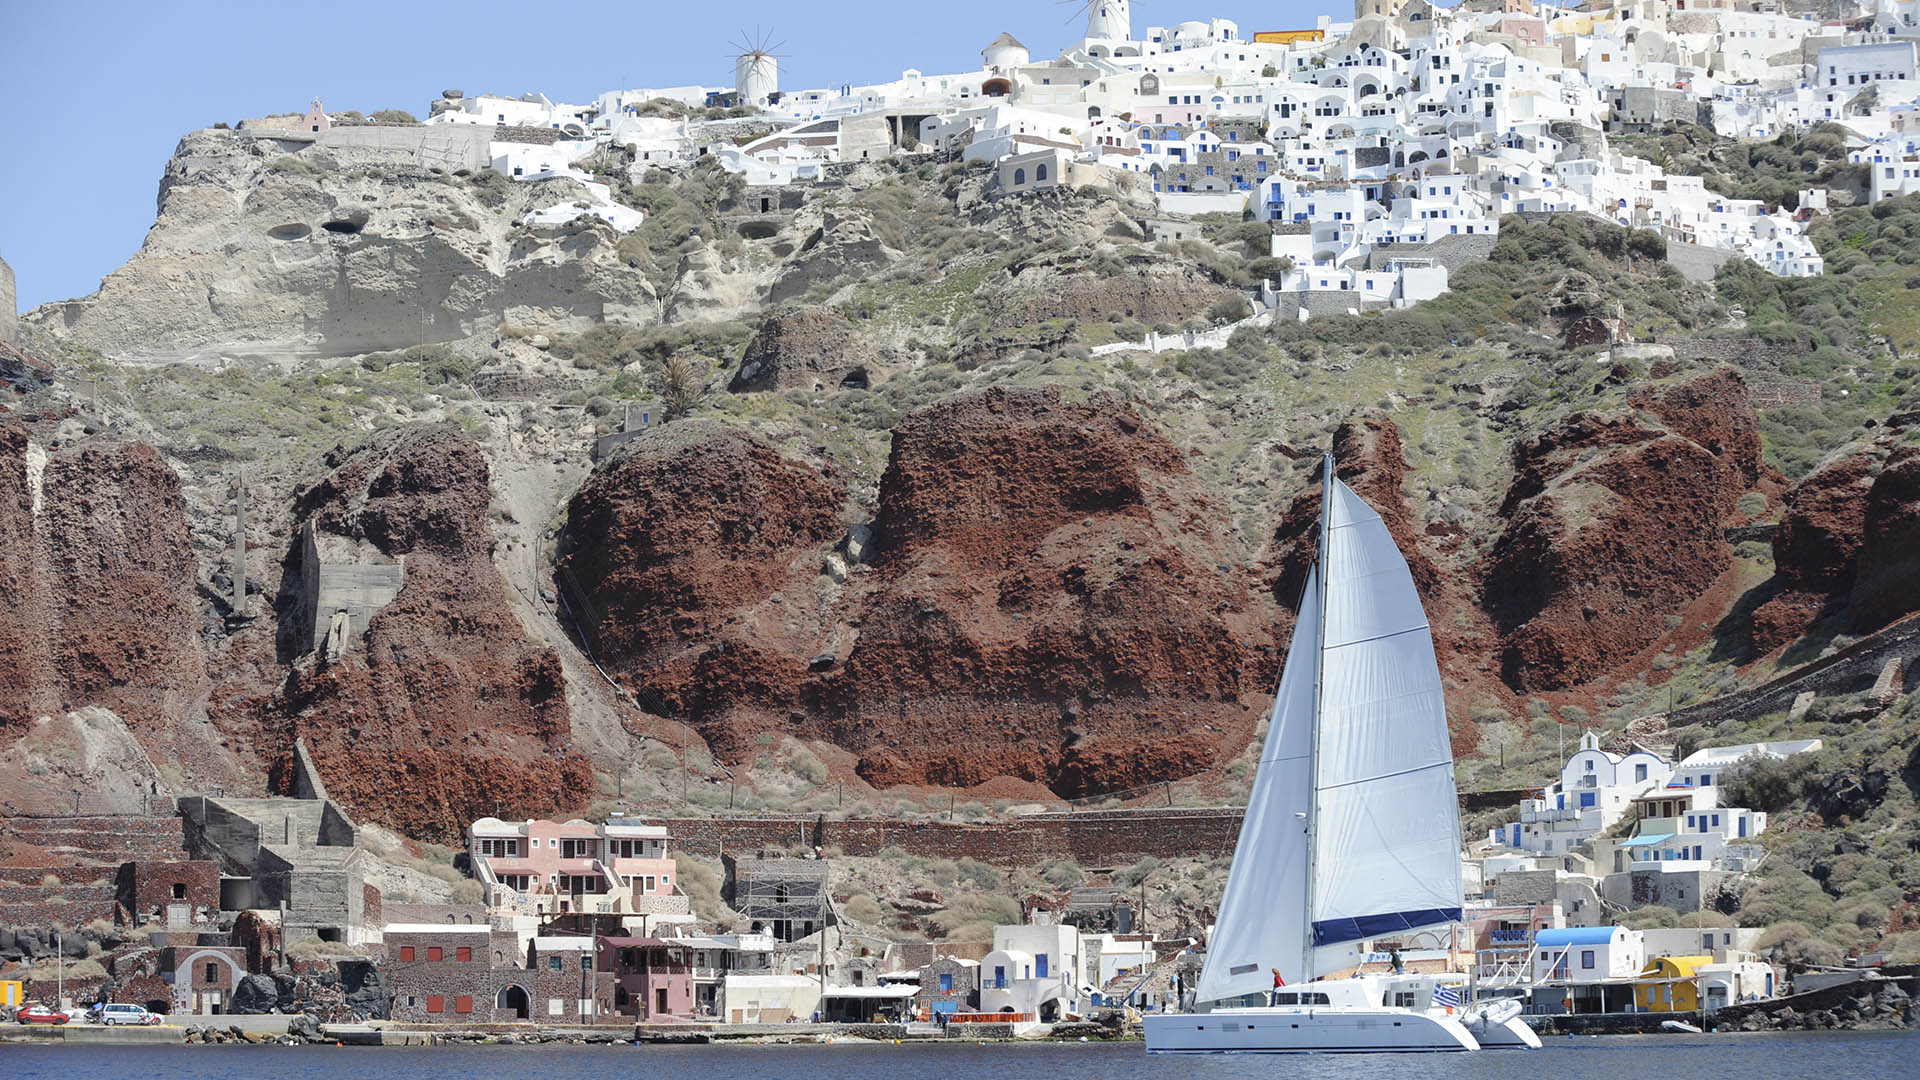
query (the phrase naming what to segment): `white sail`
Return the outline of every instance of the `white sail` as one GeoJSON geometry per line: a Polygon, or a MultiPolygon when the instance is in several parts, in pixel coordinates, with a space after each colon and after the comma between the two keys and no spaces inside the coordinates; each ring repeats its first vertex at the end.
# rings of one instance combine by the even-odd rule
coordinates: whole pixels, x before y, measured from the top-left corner
{"type": "Polygon", "coordinates": [[[1300,970],[1306,930],[1306,833],[1312,729],[1318,668],[1319,594],[1316,570],[1310,574],[1286,661],[1215,928],[1209,939],[1195,1000],[1216,1001],[1271,989],[1273,968],[1278,968],[1289,985],[1308,979],[1300,970]]]}
{"type": "Polygon", "coordinates": [[[1330,486],[1325,548],[1320,561],[1326,590],[1313,836],[1311,925],[1316,976],[1353,964],[1362,940],[1453,923],[1461,917],[1462,895],[1458,810],[1442,686],[1429,629],[1410,571],[1382,520],[1349,487],[1336,480],[1330,486]]]}

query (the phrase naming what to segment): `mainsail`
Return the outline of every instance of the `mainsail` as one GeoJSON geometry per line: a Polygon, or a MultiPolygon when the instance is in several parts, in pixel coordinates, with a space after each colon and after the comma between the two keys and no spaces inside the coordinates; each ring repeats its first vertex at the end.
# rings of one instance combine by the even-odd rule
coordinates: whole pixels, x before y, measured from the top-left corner
{"type": "Polygon", "coordinates": [[[1458,815],[1442,688],[1429,629],[1409,569],[1383,522],[1350,488],[1333,477],[1329,459],[1323,489],[1323,543],[1309,577],[1196,998],[1208,1002],[1270,989],[1273,968],[1291,985],[1355,965],[1364,940],[1458,921],[1462,902],[1458,815]]]}

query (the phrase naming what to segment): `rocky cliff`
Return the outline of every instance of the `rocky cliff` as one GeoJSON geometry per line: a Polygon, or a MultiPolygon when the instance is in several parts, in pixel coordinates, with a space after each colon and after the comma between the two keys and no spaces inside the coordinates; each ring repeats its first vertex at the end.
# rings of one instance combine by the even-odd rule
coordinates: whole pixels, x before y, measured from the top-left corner
{"type": "MultiPolygon", "coordinates": [[[[493,557],[488,465],[479,445],[451,424],[392,430],[330,461],[333,471],[296,501],[303,518],[324,533],[367,544],[386,559],[405,558],[405,585],[338,661],[311,654],[296,658],[288,679],[263,706],[271,712],[263,727],[279,736],[269,745],[284,767],[294,738],[305,738],[332,796],[360,817],[393,825],[413,835],[453,838],[473,818],[501,811],[520,816],[565,813],[594,788],[587,759],[573,750],[561,661],[551,650],[531,641],[509,607],[493,557]]],[[[283,605],[285,615],[304,626],[305,610],[298,603],[283,605]]]]}
{"type": "Polygon", "coordinates": [[[1069,404],[1055,389],[966,394],[913,414],[899,424],[871,522],[848,530],[836,518],[844,494],[827,474],[729,430],[703,426],[649,436],[600,469],[571,505],[561,566],[607,664],[650,706],[692,725],[729,756],[748,752],[754,735],[773,729],[827,739],[855,753],[861,774],[876,784],[925,783],[968,786],[1005,774],[1039,781],[1067,795],[1122,788],[1219,766],[1248,740],[1273,664],[1271,610],[1251,586],[1244,553],[1174,447],[1136,412],[1111,399],[1069,404]]]}
{"type": "Polygon", "coordinates": [[[48,306],[33,313],[35,323],[91,349],[146,358],[362,352],[462,337],[501,324],[584,327],[604,319],[646,324],[659,318],[659,303],[645,275],[618,252],[619,235],[590,216],[559,227],[527,227],[518,221],[533,209],[570,201],[585,194],[570,180],[515,185],[489,170],[463,176],[419,166],[351,167],[323,145],[221,130],[193,132],[177,148],[161,185],[158,216],[139,254],[86,298],[48,306]]]}

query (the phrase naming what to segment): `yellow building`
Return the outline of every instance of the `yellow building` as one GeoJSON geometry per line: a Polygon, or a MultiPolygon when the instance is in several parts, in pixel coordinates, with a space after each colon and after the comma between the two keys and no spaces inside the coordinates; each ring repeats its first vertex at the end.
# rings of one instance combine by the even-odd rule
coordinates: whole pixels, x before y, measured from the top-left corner
{"type": "Polygon", "coordinates": [[[1310,43],[1324,41],[1325,31],[1318,29],[1256,32],[1254,39],[1256,43],[1277,44],[1290,44],[1304,42],[1310,43]]]}
{"type": "Polygon", "coordinates": [[[0,980],[0,1005],[16,1007],[24,1004],[23,982],[18,980],[0,980]]]}
{"type": "Polygon", "coordinates": [[[1714,963],[1712,956],[1662,957],[1649,961],[1636,980],[1635,1002],[1637,1010],[1656,1012],[1690,1012],[1699,1009],[1698,968],[1714,963]]]}

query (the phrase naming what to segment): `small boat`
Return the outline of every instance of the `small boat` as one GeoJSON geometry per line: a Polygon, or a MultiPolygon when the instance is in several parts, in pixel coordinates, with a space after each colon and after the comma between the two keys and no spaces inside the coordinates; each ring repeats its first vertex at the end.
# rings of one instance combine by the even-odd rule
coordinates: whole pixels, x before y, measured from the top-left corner
{"type": "Polygon", "coordinates": [[[1407,564],[1380,516],[1335,475],[1332,456],[1324,458],[1319,546],[1308,578],[1231,868],[1194,998],[1212,1011],[1148,1016],[1142,1022],[1151,1053],[1322,1053],[1471,1051],[1483,1045],[1468,1025],[1477,1022],[1495,1043],[1538,1047],[1538,1038],[1512,1030],[1506,1010],[1476,1012],[1456,990],[1447,992],[1468,1008],[1434,1004],[1415,1001],[1394,988],[1395,975],[1325,976],[1359,968],[1371,939],[1451,927],[1463,915],[1460,828],[1443,690],[1428,624],[1407,564]]]}
{"type": "Polygon", "coordinates": [[[1660,1029],[1665,1032],[1691,1034],[1704,1034],[1700,1027],[1684,1021],[1670,1019],[1663,1021],[1660,1025],[1660,1029]]]}

